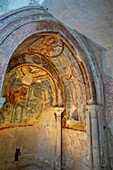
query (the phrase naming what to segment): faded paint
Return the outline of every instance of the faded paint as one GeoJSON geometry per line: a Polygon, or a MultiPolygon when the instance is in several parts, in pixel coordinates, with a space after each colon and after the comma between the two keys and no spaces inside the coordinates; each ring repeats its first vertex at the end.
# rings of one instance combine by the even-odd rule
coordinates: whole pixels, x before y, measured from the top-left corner
{"type": "MultiPolygon", "coordinates": [[[[65,27],[60,23],[51,17],[41,9],[34,16],[35,9],[30,10],[30,17],[24,15],[24,11],[26,15],[27,15],[26,10],[11,16],[12,17],[19,16],[17,17],[24,16],[22,19],[17,19],[5,26],[5,29],[1,28],[1,44],[0,48],[1,52],[1,78],[3,72],[6,71],[5,76],[2,95],[7,98],[1,110],[1,128],[0,133],[1,138],[0,140],[2,149],[0,163],[2,167],[8,169],[8,167],[23,166],[31,166],[31,164],[47,164],[53,168],[56,160],[54,155],[57,148],[56,138],[57,132],[56,120],[57,122],[56,114],[54,117],[54,109],[51,107],[55,104],[57,106],[64,106],[65,110],[62,114],[62,125],[64,128],[62,138],[62,166],[72,169],[88,169],[92,166],[90,151],[91,153],[91,147],[90,138],[94,142],[95,135],[91,136],[89,132],[90,128],[86,113],[86,103],[91,104],[97,103],[102,105],[103,101],[102,84],[99,70],[95,62],[95,58],[90,51],[86,48],[85,44],[76,32],[72,33],[73,31],[65,27]],[[18,163],[14,162],[14,156],[16,148],[21,148],[21,157],[18,163]],[[36,107],[38,98],[40,98],[44,105],[42,110],[40,116],[36,107]],[[19,117],[14,115],[13,121],[4,118],[12,116],[13,110],[15,115],[23,115],[19,117]],[[48,90],[47,79],[49,82],[51,91],[48,90]],[[51,103],[48,99],[46,104],[46,99],[52,98],[51,103]],[[19,104],[23,107],[16,107],[14,106],[19,104]],[[43,88],[36,88],[41,86],[43,84],[43,88]],[[6,150],[8,146],[8,153],[6,156],[7,150],[6,150]],[[45,20],[41,21],[44,16],[45,20]],[[16,30],[15,26],[19,26],[16,30]],[[9,30],[13,31],[9,34],[9,30]],[[5,111],[9,108],[9,112],[5,111]],[[41,93],[38,97],[38,92],[41,93]]],[[[92,153],[95,158],[99,151],[96,153],[92,153]]],[[[96,136],[96,142],[101,139],[96,136]]],[[[94,51],[98,52],[98,47],[94,51]]],[[[39,108],[41,108],[41,104],[39,104],[39,108]]],[[[7,17],[5,21],[7,24],[7,17]]],[[[101,55],[101,50],[99,48],[100,53],[101,55]]],[[[98,126],[96,126],[96,127],[98,131],[98,126]]]]}

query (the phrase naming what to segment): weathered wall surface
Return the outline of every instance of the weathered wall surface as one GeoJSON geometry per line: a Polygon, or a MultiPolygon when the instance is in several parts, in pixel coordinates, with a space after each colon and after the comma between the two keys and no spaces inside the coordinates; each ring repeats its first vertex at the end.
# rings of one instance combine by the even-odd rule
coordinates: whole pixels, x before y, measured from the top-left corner
{"type": "Polygon", "coordinates": [[[100,71],[101,77],[103,81],[104,86],[105,102],[105,109],[101,116],[102,120],[101,118],[102,121],[100,121],[100,131],[104,133],[101,134],[100,132],[101,138],[101,152],[105,152],[102,154],[106,154],[106,159],[108,159],[109,165],[113,168],[113,132],[113,96],[113,46],[109,47],[110,48],[105,49],[101,47],[100,47],[93,43],[93,47],[91,41],[86,40],[89,45],[92,51],[98,66],[100,71]],[[105,151],[104,148],[106,148],[106,152],[105,151]],[[107,146],[105,144],[106,142],[107,146]],[[105,137],[106,135],[106,139],[105,137]]]}
{"type": "MultiPolygon", "coordinates": [[[[27,10],[16,13],[17,19],[10,23],[3,29],[4,24],[7,23],[7,16],[4,21],[5,22],[1,22],[1,36],[3,36],[4,40],[1,38],[2,43],[0,47],[1,77],[1,82],[3,81],[2,77],[6,70],[5,71],[7,65],[8,74],[11,72],[14,77],[15,82],[20,78],[22,82],[20,84],[18,81],[18,86],[13,86],[6,91],[5,88],[8,84],[7,82],[2,88],[4,88],[5,95],[3,92],[3,96],[6,97],[8,102],[10,101],[10,104],[21,104],[23,103],[16,103],[15,99],[19,98],[20,90],[19,85],[24,86],[25,84],[28,85],[30,80],[36,74],[38,76],[40,69],[35,69],[37,68],[31,66],[27,66],[27,69],[22,66],[18,54],[22,52],[23,49],[26,50],[27,45],[24,44],[20,49],[18,48],[15,54],[12,58],[8,65],[8,59],[10,59],[14,51],[20,43],[32,34],[44,31],[47,33],[34,38],[38,38],[34,45],[32,44],[31,50],[23,51],[28,54],[24,54],[27,62],[31,64],[33,62],[38,65],[42,64],[42,59],[38,60],[43,56],[43,60],[49,61],[59,73],[59,77],[62,76],[64,82],[64,86],[66,91],[66,103],[65,103],[63,98],[64,105],[66,104],[66,108],[67,112],[66,115],[62,115],[66,118],[66,124],[64,127],[62,137],[62,160],[63,166],[67,166],[71,169],[87,169],[91,166],[90,147],[89,139],[90,137],[86,130],[87,121],[86,118],[85,107],[81,108],[80,109],[82,98],[85,103],[89,101],[91,97],[89,89],[93,88],[96,83],[96,78],[94,83],[90,82],[90,86],[88,83],[88,78],[93,80],[92,73],[88,61],[86,57],[85,51],[77,41],[75,37],[71,34],[69,30],[55,20],[51,21],[51,16],[46,12],[42,9],[38,10],[34,8],[28,12],[27,10]],[[62,36],[56,35],[48,34],[48,32],[53,31],[58,31],[62,34],[62,36]],[[88,73],[86,77],[85,67],[82,67],[86,61],[87,71],[88,73]],[[46,21],[38,21],[44,18],[42,16],[43,12],[46,21]],[[29,76],[29,81],[26,79],[25,75],[29,76]],[[26,16],[20,21],[19,17],[26,16]],[[18,26],[18,28],[13,30],[14,26],[18,26]],[[22,74],[23,71],[23,76],[20,76],[20,72],[22,74]],[[14,96],[10,99],[9,95],[14,96]],[[12,67],[13,71],[8,68],[12,67]],[[19,63],[15,64],[18,60],[19,63]],[[12,32],[9,34],[9,30],[12,32]],[[17,66],[19,69],[15,69],[17,66]],[[75,82],[76,78],[78,80],[75,82]],[[79,94],[78,96],[74,94],[79,94]],[[72,111],[72,114],[69,112],[72,111]],[[62,55],[60,55],[62,51],[62,55]],[[37,58],[37,54],[39,55],[37,58]],[[79,87],[83,86],[83,88],[79,87]]],[[[7,166],[15,166],[14,160],[15,148],[20,148],[23,164],[21,164],[21,157],[20,160],[20,165],[23,166],[24,164],[28,165],[30,156],[33,157],[31,164],[35,159],[37,164],[39,158],[46,163],[52,164],[53,167],[55,156],[54,158],[56,143],[54,142],[55,138],[55,134],[54,132],[55,126],[55,122],[54,111],[46,110],[41,115],[32,126],[24,127],[16,127],[16,123],[20,123],[19,126],[23,125],[21,123],[29,123],[29,120],[26,121],[26,112],[22,112],[19,107],[18,111],[19,115],[25,114],[24,119],[18,118],[14,116],[12,121],[11,117],[12,111],[7,112],[3,110],[1,117],[1,131],[0,129],[1,137],[1,146],[3,146],[3,152],[1,152],[1,167],[5,167],[5,161],[7,166]],[[7,129],[7,122],[11,124],[8,127],[9,128],[13,125],[13,129],[8,129],[7,129]],[[4,115],[6,116],[6,120],[4,122],[4,115]],[[20,138],[21,135],[24,138],[20,138]],[[9,146],[7,142],[11,144],[9,146]],[[9,152],[7,153],[7,147],[9,152]],[[26,140],[28,142],[26,145],[26,140]]],[[[101,73],[102,73],[101,58],[102,50],[98,47],[89,42],[89,49],[93,51],[94,58],[95,58],[101,73]]],[[[53,76],[58,85],[57,104],[63,104],[58,101],[61,101],[62,92],[60,92],[61,88],[58,81],[57,77],[53,76]],[[59,92],[61,95],[60,97],[59,92]]],[[[104,136],[102,131],[103,127],[104,118],[104,111],[99,117],[103,120],[99,123],[100,133],[102,135],[99,139],[101,142],[104,136]]],[[[101,144],[101,151],[102,159],[104,159],[105,152],[103,143],[107,141],[103,141],[101,144]]],[[[30,113],[30,119],[33,119],[32,114],[34,108],[29,106],[32,113],[30,113]]],[[[31,94],[29,97],[32,101],[35,97],[31,90],[31,94]]],[[[46,65],[48,71],[53,72],[53,70],[46,65]]],[[[12,78],[8,81],[12,83],[12,78]]],[[[30,41],[29,37],[27,41],[30,41]]],[[[17,111],[15,110],[15,116],[17,111]]],[[[9,83],[10,87],[12,85],[9,83]]],[[[94,95],[96,99],[96,95],[94,94],[94,95]]],[[[21,98],[23,101],[23,96],[21,98]]],[[[93,102],[93,98],[91,101],[93,102]]],[[[104,160],[100,160],[104,162],[104,160]]]]}
{"type": "Polygon", "coordinates": [[[0,3],[0,15],[1,15],[7,12],[18,9],[19,8],[29,5],[42,5],[42,4],[44,0],[24,0],[22,1],[18,0],[14,1],[16,0],[1,0],[0,3]]]}
{"type": "Polygon", "coordinates": [[[75,170],[84,169],[84,170],[86,169],[88,170],[91,165],[90,162],[90,150],[89,137],[87,133],[78,131],[74,131],[70,129],[63,129],[62,140],[62,161],[63,165],[71,170],[77,169],[75,170]]]}
{"type": "Polygon", "coordinates": [[[50,0],[0,0],[0,14],[2,14],[6,12],[20,8],[27,5],[41,5],[46,9],[56,18],[60,21],[67,25],[69,27],[73,29],[77,30],[97,43],[105,47],[109,47],[113,44],[113,40],[112,33],[113,35],[112,28],[113,13],[112,9],[113,3],[111,0],[105,1],[107,0],[100,0],[102,1],[95,0],[94,2],[89,0],[84,1],[82,0],[56,0],[58,1],[50,0]]]}
{"type": "Polygon", "coordinates": [[[113,73],[112,68],[113,58],[112,60],[113,54],[112,56],[113,49],[112,47],[106,50],[102,47],[96,44],[90,40],[86,38],[86,41],[88,44],[92,53],[92,57],[93,55],[94,57],[99,69],[101,77],[104,87],[103,89],[104,93],[104,101],[105,99],[104,109],[100,112],[99,123],[99,136],[100,144],[101,162],[103,166],[103,167],[107,166],[110,168],[111,168],[110,161],[112,162],[112,155],[110,159],[109,155],[109,151],[112,152],[112,142],[113,140],[111,130],[112,132],[112,119],[113,121],[112,114],[112,100],[113,102],[112,93],[112,81],[113,73]],[[110,148],[109,146],[110,143],[110,148]]]}
{"type": "Polygon", "coordinates": [[[111,163],[112,169],[113,167],[113,46],[110,46],[112,47],[106,49],[105,53],[104,53],[102,58],[103,68],[103,76],[105,92],[105,104],[106,102],[105,110],[107,125],[105,128],[106,128],[108,134],[109,148],[110,154],[109,158],[108,158],[111,163]]]}
{"type": "MultiPolygon", "coordinates": [[[[45,59],[40,56],[36,55],[36,52],[39,54],[49,55],[50,60],[57,68],[62,76],[65,84],[66,96],[66,119],[67,119],[65,127],[66,126],[73,129],[65,131],[62,140],[63,147],[62,152],[63,158],[63,166],[68,167],[71,169],[79,167],[90,166],[90,154],[89,137],[85,131],[87,122],[86,121],[86,116],[81,105],[83,105],[82,98],[83,100],[82,94],[83,96],[81,81],[75,66],[73,65],[75,61],[71,61],[72,56],[69,52],[67,48],[63,46],[64,54],[61,53],[62,49],[61,42],[56,56],[54,49],[52,52],[46,49],[47,45],[45,43],[49,40],[54,40],[54,43],[58,43],[58,34],[57,37],[52,33],[50,34],[46,32],[46,36],[43,32],[44,38],[40,32],[40,36],[32,37],[31,41],[30,38],[24,42],[17,48],[9,62],[5,76],[3,88],[2,92],[2,96],[6,98],[6,101],[3,106],[1,110],[0,120],[1,126],[1,134],[4,133],[3,128],[12,127],[15,129],[15,126],[23,126],[23,137],[26,133],[26,127],[24,131],[24,126],[35,126],[40,129],[37,134],[41,138],[32,140],[33,146],[38,145],[36,153],[32,149],[32,154],[38,158],[36,159],[43,159],[43,163],[47,162],[53,167],[55,160],[55,143],[48,142],[48,138],[45,133],[49,133],[45,126],[48,126],[48,121],[53,123],[49,129],[55,131],[55,123],[54,118],[51,119],[51,112],[54,116],[54,111],[48,111],[46,110],[54,104],[54,91],[55,90],[51,91],[52,87],[49,88],[49,77],[47,70],[50,71],[53,76],[57,82],[59,91],[61,91],[61,86],[57,76],[54,72],[56,72],[50,66],[45,59]],[[46,153],[46,159],[43,154],[44,150],[46,153]],[[29,51],[33,48],[31,55],[29,51]],[[37,51],[33,54],[34,49],[39,51],[37,51]],[[41,130],[44,129],[45,134],[41,130]],[[45,46],[42,48],[43,43],[45,46]],[[35,42],[35,48],[33,45],[35,42]],[[31,49],[31,43],[33,47],[31,49]],[[53,59],[51,55],[54,55],[53,59]],[[70,55],[70,58],[66,57],[70,55]],[[80,129],[83,132],[79,132],[80,129]],[[40,70],[45,68],[45,70],[40,70]],[[74,132],[76,134],[73,136],[74,132]],[[87,143],[87,146],[84,144],[87,143]],[[78,130],[78,132],[74,130],[78,130]]],[[[28,151],[26,155],[23,154],[24,158],[22,164],[20,159],[20,165],[18,166],[23,166],[23,164],[29,165],[29,157],[32,156],[28,147],[28,151]]],[[[9,157],[14,159],[14,151],[11,152],[9,145],[9,157]]],[[[8,162],[8,158],[4,156],[1,162],[8,162]]],[[[62,105],[62,92],[60,92],[59,101],[62,105]]],[[[12,167],[15,166],[14,160],[9,160],[10,163],[7,166],[11,163],[12,167]]],[[[55,138],[54,134],[53,137],[50,132],[51,139],[53,142],[55,138]]],[[[20,146],[26,145],[20,139],[20,146]]],[[[17,139],[18,141],[18,137],[14,134],[12,138],[17,139]]],[[[26,137],[24,137],[24,141],[27,141],[26,137]]],[[[50,50],[53,47],[49,45],[50,50]]],[[[34,163],[32,159],[31,164],[34,163]]],[[[17,148],[16,146],[14,143],[14,147],[17,148]]],[[[8,133],[6,129],[5,132],[8,133]]],[[[38,162],[34,162],[38,164],[38,162]]],[[[32,136],[32,134],[29,135],[32,136]]]]}
{"type": "Polygon", "coordinates": [[[11,169],[29,166],[31,166],[31,170],[33,165],[37,165],[43,167],[44,165],[48,167],[48,166],[52,168],[54,164],[55,143],[55,118],[53,112],[53,110],[48,110],[48,113],[46,110],[45,114],[41,115],[36,125],[34,126],[19,127],[4,129],[0,131],[0,169],[6,169],[10,168],[11,169]],[[20,149],[21,154],[19,157],[18,161],[15,161],[15,157],[16,149],[20,149]]]}
{"type": "Polygon", "coordinates": [[[102,71],[103,73],[102,64],[102,57],[104,49],[104,48],[100,46],[86,37],[85,38],[85,39],[88,45],[89,50],[92,54],[92,57],[94,57],[94,59],[96,62],[100,72],[101,76],[102,79],[102,71]]]}

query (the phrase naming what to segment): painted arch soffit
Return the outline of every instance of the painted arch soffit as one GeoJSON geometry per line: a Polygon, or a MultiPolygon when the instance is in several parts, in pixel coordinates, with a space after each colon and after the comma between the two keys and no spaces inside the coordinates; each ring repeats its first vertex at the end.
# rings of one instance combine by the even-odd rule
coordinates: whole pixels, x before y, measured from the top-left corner
{"type": "Polygon", "coordinates": [[[59,33],[55,32],[46,32],[42,33],[39,33],[26,39],[15,51],[9,62],[6,73],[5,77],[3,91],[1,96],[6,97],[6,101],[3,106],[1,110],[1,128],[6,126],[25,125],[33,125],[38,122],[39,117],[46,111],[46,108],[50,108],[54,105],[64,105],[65,109],[62,120],[64,128],[65,127],[74,129],[85,130],[86,120],[85,105],[90,99],[90,94],[89,85],[86,73],[83,64],[80,59],[77,53],[72,48],[67,40],[62,37],[59,33]]]}

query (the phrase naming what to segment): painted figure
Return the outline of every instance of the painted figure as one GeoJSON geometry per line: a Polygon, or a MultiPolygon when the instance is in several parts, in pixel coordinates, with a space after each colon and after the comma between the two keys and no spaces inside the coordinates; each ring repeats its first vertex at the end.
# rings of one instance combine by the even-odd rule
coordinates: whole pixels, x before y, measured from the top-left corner
{"type": "Polygon", "coordinates": [[[4,90],[4,94],[7,99],[8,100],[4,103],[3,108],[0,113],[0,124],[25,123],[30,123],[35,122],[46,109],[51,107],[53,99],[52,96],[52,90],[53,86],[50,79],[45,71],[35,66],[28,65],[24,65],[19,67],[15,70],[15,68],[13,73],[13,70],[7,79],[5,89],[7,89],[8,90],[4,90]]]}
{"type": "Polygon", "coordinates": [[[70,112],[70,118],[72,118],[76,120],[76,121],[80,121],[80,115],[78,113],[78,108],[81,107],[82,103],[83,105],[83,94],[81,80],[78,72],[74,66],[72,65],[71,65],[65,68],[65,76],[66,80],[68,80],[69,87],[70,93],[70,103],[71,107],[70,112]]]}

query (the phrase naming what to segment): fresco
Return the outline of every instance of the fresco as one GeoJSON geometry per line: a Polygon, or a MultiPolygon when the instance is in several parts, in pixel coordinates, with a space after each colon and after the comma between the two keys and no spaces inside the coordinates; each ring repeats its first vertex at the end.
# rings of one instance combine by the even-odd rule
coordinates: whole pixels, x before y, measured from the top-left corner
{"type": "Polygon", "coordinates": [[[85,130],[86,119],[86,115],[85,110],[86,102],[90,99],[88,81],[84,71],[83,64],[79,56],[66,39],[65,39],[58,33],[47,32],[45,33],[39,33],[30,39],[30,38],[22,43],[17,49],[11,59],[8,66],[5,78],[3,93],[3,97],[6,97],[6,102],[3,107],[0,114],[0,124],[3,125],[7,124],[24,123],[32,124],[36,122],[42,113],[46,112],[46,109],[53,107],[53,105],[60,106],[64,106],[65,110],[62,117],[62,126],[74,129],[78,129],[85,130]]]}
{"type": "Polygon", "coordinates": [[[32,43],[30,45],[28,48],[28,49],[30,52],[34,52],[38,54],[41,54],[47,57],[53,57],[51,58],[59,56],[62,54],[64,47],[63,43],[60,41],[59,40],[57,36],[53,36],[47,37],[43,36],[37,39],[32,43]]]}
{"type": "Polygon", "coordinates": [[[46,71],[34,65],[30,65],[26,64],[28,65],[22,65],[19,67],[17,67],[13,70],[10,73],[5,81],[4,90],[4,96],[7,99],[3,107],[2,106],[0,121],[1,124],[20,123],[31,123],[29,124],[35,123],[35,121],[39,118],[41,114],[46,108],[50,108],[53,103],[54,97],[54,91],[52,83],[50,78],[46,71]]]}

